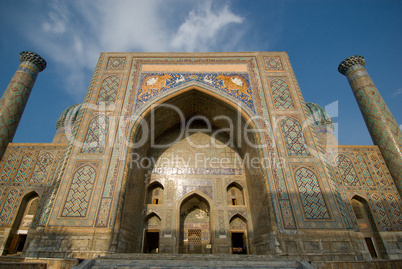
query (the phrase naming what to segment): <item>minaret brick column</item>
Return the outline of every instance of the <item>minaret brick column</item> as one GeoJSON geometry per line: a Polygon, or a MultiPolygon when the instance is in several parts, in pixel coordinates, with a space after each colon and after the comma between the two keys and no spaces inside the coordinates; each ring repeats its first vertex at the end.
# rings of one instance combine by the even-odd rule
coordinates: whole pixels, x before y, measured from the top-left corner
{"type": "Polygon", "coordinates": [[[352,89],[373,141],[379,148],[383,156],[396,185],[400,195],[402,196],[402,132],[381,96],[364,67],[365,65],[365,59],[361,56],[351,56],[340,63],[337,71],[346,76],[352,89]]]}
{"type": "Polygon", "coordinates": [[[0,100],[0,161],[5,151],[7,146],[12,140],[14,136],[25,107],[38,73],[42,71],[46,68],[46,62],[42,57],[35,53],[27,51],[20,52],[20,65],[17,70],[0,100]]]}

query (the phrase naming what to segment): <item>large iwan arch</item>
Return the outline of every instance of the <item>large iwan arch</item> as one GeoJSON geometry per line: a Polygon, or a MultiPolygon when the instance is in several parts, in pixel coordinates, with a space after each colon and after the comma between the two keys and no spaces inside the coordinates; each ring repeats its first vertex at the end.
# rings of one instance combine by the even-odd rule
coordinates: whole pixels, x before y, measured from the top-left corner
{"type": "MultiPolygon", "coordinates": [[[[173,220],[180,219],[181,209],[175,207],[181,199],[193,191],[198,191],[212,200],[208,207],[215,214],[209,218],[211,231],[191,236],[204,236],[202,253],[232,253],[229,226],[229,210],[240,210],[243,214],[251,216],[249,223],[249,240],[253,241],[254,229],[261,235],[268,235],[272,228],[273,216],[268,213],[272,202],[267,199],[270,195],[264,184],[263,173],[265,173],[261,167],[251,167],[242,160],[246,158],[260,158],[263,154],[261,149],[255,146],[262,141],[261,133],[249,131],[258,127],[246,110],[231,100],[197,87],[191,87],[154,102],[145,109],[142,120],[134,123],[130,141],[140,145],[130,149],[127,155],[125,197],[123,201],[121,231],[119,235],[118,250],[122,252],[140,252],[140,244],[143,236],[137,227],[141,227],[144,212],[158,211],[161,215],[160,252],[177,253],[197,253],[201,250],[189,248],[188,238],[183,238],[182,227],[173,220]],[[227,185],[235,180],[241,182],[245,187],[242,194],[247,201],[235,206],[227,204],[227,185]],[[156,180],[164,185],[163,205],[145,202],[146,185],[156,180]]],[[[250,249],[250,253],[256,253],[256,249],[250,249]]],[[[185,236],[189,236],[187,228],[185,236]]]]}

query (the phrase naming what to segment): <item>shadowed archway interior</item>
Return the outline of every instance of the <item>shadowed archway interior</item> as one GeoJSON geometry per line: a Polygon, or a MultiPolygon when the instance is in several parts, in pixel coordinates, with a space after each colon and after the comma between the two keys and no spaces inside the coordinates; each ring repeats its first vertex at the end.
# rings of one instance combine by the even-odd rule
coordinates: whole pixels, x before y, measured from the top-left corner
{"type": "MultiPolygon", "coordinates": [[[[260,151],[253,146],[260,140],[256,132],[246,131],[252,129],[240,112],[225,102],[198,90],[189,90],[157,106],[147,114],[132,134],[132,142],[145,142],[138,147],[132,148],[128,155],[127,166],[127,178],[124,198],[122,219],[117,248],[119,252],[139,252],[143,234],[142,220],[150,211],[159,212],[161,217],[160,252],[172,252],[176,253],[188,251],[188,240],[184,248],[183,242],[184,236],[180,230],[182,209],[177,207],[178,201],[194,190],[200,191],[213,201],[208,210],[215,212],[210,218],[208,231],[190,231],[193,237],[201,236],[205,239],[203,251],[207,253],[229,252],[231,247],[229,223],[232,214],[239,211],[248,218],[249,228],[247,240],[252,240],[257,236],[267,235],[271,230],[271,224],[273,216],[268,213],[271,202],[266,200],[268,196],[264,183],[260,167],[249,167],[242,160],[246,158],[260,157],[260,151]],[[154,204],[149,199],[149,189],[159,185],[159,190],[163,190],[162,204],[154,204]],[[227,193],[229,184],[237,200],[238,204],[228,203],[227,193]]],[[[201,217],[205,203],[201,199],[198,207],[193,210],[202,210],[197,215],[195,211],[187,212],[201,217]]],[[[153,195],[159,195],[160,191],[153,195]]]]}

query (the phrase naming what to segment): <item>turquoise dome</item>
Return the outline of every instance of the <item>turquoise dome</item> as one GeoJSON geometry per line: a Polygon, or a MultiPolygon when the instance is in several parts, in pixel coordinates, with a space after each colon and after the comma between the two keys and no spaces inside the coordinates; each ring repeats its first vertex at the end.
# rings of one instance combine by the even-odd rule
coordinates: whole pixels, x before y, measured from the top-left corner
{"type": "Polygon", "coordinates": [[[334,129],[334,125],[331,117],[327,111],[317,104],[308,102],[307,101],[306,105],[308,113],[308,117],[312,118],[315,125],[320,125],[329,126],[333,131],[334,129]]]}
{"type": "Polygon", "coordinates": [[[56,130],[60,128],[60,127],[64,127],[64,122],[65,124],[66,118],[71,119],[72,123],[71,121],[72,125],[75,122],[79,109],[74,109],[80,106],[82,104],[76,104],[70,106],[63,111],[59,117],[56,123],[56,130]]]}

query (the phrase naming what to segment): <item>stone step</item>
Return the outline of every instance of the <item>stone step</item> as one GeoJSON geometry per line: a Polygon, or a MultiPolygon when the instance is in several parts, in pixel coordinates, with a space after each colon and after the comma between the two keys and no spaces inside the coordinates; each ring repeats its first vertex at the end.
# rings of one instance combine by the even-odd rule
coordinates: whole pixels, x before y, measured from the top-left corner
{"type": "Polygon", "coordinates": [[[221,259],[230,260],[244,260],[263,261],[282,260],[289,261],[286,257],[282,256],[266,255],[241,255],[219,254],[155,254],[133,253],[118,253],[114,254],[110,254],[97,259],[109,260],[107,259],[136,260],[201,260],[223,260],[221,259]]]}
{"type": "Polygon", "coordinates": [[[181,268],[185,269],[212,268],[223,268],[221,269],[238,268],[301,268],[299,262],[288,260],[283,257],[276,257],[274,258],[268,255],[188,255],[184,254],[180,255],[150,254],[112,254],[105,257],[97,258],[91,268],[99,269],[114,268],[143,268],[164,269],[181,268]]]}

